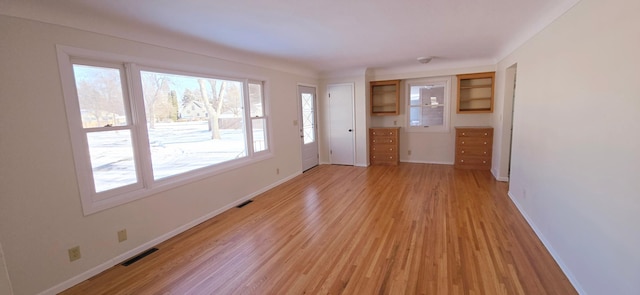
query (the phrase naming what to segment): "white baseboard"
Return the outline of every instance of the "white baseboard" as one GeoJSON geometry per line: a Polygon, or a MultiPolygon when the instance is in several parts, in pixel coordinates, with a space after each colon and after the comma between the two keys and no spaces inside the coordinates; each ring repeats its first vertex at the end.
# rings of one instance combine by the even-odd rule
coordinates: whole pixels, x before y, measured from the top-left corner
{"type": "Polygon", "coordinates": [[[408,160],[400,159],[400,162],[410,163],[427,164],[446,165],[454,165],[454,162],[440,162],[426,161],[422,161],[408,160]]]}
{"type": "Polygon", "coordinates": [[[72,278],[46,290],[40,293],[40,295],[55,295],[80,283],[116,265],[173,237],[203,222],[220,214],[277,186],[288,181],[301,174],[301,170],[282,179],[259,190],[243,197],[235,201],[196,219],[173,230],[111,259],[91,269],[72,278]]]}
{"type": "Polygon", "coordinates": [[[528,216],[514,196],[508,191],[508,195],[526,221],[540,240],[564,273],[567,277],[570,282],[579,294],[587,295],[587,294],[581,286],[570,270],[562,260],[558,254],[553,248],[548,240],[544,236],[534,223],[528,216]]]}
{"type": "Polygon", "coordinates": [[[502,182],[507,182],[509,181],[509,177],[501,177],[498,175],[498,171],[494,169],[491,169],[491,172],[495,179],[502,182]]]}

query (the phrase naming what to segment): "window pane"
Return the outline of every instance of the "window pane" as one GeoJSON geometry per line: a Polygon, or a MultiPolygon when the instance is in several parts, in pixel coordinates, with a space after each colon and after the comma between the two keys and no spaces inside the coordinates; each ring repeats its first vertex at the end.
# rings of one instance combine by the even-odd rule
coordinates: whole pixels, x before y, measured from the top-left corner
{"type": "Polygon", "coordinates": [[[115,131],[92,132],[87,133],[87,137],[93,174],[95,188],[96,192],[100,192],[138,182],[135,165],[131,134],[130,130],[119,130],[115,131]]]}
{"type": "Polygon", "coordinates": [[[142,71],[141,72],[153,171],[155,180],[247,156],[243,105],[242,82],[142,71]]]}
{"type": "Polygon", "coordinates": [[[421,97],[420,92],[420,88],[421,90],[422,86],[411,86],[410,89],[410,98],[409,102],[411,106],[417,105],[416,106],[422,105],[421,97]]]}
{"type": "Polygon", "coordinates": [[[435,82],[418,85],[410,85],[410,100],[409,122],[410,126],[440,126],[444,125],[444,119],[445,89],[446,83],[440,82],[435,82]]]}
{"type": "Polygon", "coordinates": [[[267,138],[266,119],[262,118],[252,118],[253,138],[253,144],[254,152],[258,152],[262,151],[267,150],[268,146],[267,145],[267,138]]]}
{"type": "Polygon", "coordinates": [[[303,130],[303,134],[304,144],[310,143],[315,141],[315,127],[314,129],[315,124],[314,103],[313,94],[309,93],[302,93],[301,96],[302,110],[303,130]]]}
{"type": "Polygon", "coordinates": [[[120,126],[127,125],[127,120],[125,111],[121,78],[121,73],[119,69],[74,64],[73,68],[82,121],[84,128],[110,126],[120,126]]]}
{"type": "Polygon", "coordinates": [[[262,95],[262,85],[260,84],[251,83],[247,85],[249,89],[250,111],[250,117],[263,117],[264,115],[262,95]]]}

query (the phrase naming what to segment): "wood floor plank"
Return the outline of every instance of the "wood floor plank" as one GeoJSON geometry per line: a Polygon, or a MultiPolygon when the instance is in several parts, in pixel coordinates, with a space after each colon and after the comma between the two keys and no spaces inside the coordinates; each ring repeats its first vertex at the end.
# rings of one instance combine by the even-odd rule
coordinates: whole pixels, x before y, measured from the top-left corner
{"type": "Polygon", "coordinates": [[[229,210],[157,246],[158,251],[127,267],[118,265],[62,293],[67,294],[577,294],[568,280],[506,195],[507,184],[495,181],[488,171],[456,170],[452,166],[402,163],[397,166],[356,167],[321,165],[257,197],[247,206],[229,210]]]}

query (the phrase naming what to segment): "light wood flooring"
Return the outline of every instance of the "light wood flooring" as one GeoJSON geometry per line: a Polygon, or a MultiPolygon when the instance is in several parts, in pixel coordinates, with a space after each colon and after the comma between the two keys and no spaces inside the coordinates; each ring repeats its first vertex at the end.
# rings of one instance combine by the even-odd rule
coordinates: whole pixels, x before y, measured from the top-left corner
{"type": "Polygon", "coordinates": [[[372,166],[367,168],[344,166],[321,165],[255,198],[253,202],[242,208],[233,208],[157,246],[158,251],[127,267],[118,265],[68,290],[62,294],[489,294],[577,294],[570,283],[507,196],[507,184],[495,181],[488,171],[459,170],[447,165],[436,165],[401,163],[398,167],[372,166]]]}

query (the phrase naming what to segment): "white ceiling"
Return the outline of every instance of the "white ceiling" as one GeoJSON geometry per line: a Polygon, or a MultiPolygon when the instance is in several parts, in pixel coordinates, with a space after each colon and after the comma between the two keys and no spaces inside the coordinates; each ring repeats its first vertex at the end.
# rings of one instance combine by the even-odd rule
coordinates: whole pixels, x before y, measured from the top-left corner
{"type": "Polygon", "coordinates": [[[14,15],[86,29],[91,27],[90,22],[109,22],[173,34],[178,33],[190,38],[268,57],[286,60],[309,67],[318,72],[330,72],[361,68],[383,68],[407,66],[417,63],[416,58],[422,56],[436,56],[432,63],[440,63],[482,60],[495,62],[509,53],[580,0],[307,0],[108,0],[0,0],[0,13],[14,15]]]}

